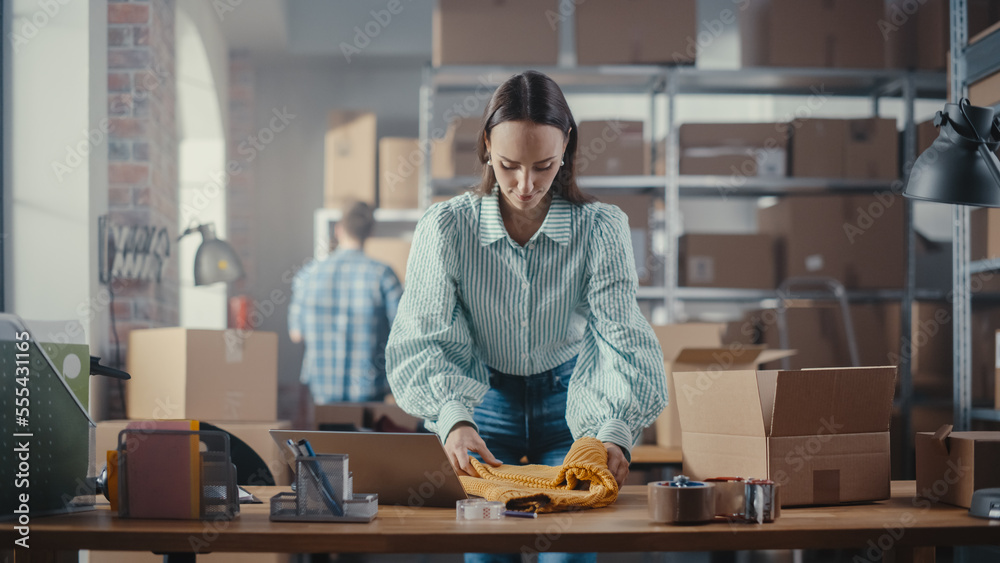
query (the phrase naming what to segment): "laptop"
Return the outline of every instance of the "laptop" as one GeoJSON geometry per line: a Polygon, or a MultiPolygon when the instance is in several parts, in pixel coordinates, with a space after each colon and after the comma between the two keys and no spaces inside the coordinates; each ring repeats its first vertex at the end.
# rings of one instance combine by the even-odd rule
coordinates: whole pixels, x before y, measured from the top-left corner
{"type": "Polygon", "coordinates": [[[448,460],[439,438],[435,434],[279,430],[273,429],[268,432],[284,453],[288,453],[286,443],[289,438],[295,441],[307,439],[317,454],[348,454],[349,470],[353,473],[353,490],[357,493],[378,493],[380,504],[453,508],[457,500],[468,498],[454,469],[448,460]]]}

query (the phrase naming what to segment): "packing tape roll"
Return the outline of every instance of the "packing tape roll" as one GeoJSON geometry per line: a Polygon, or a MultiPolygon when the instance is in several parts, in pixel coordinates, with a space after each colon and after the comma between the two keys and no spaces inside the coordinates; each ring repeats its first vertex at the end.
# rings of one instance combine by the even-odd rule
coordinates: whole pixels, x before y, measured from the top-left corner
{"type": "Polygon", "coordinates": [[[677,524],[693,524],[710,522],[715,517],[715,497],[714,486],[709,483],[690,481],[685,477],[679,476],[672,481],[652,482],[647,485],[649,516],[651,520],[658,523],[677,524]]]}
{"type": "Polygon", "coordinates": [[[762,523],[773,522],[780,514],[780,507],[779,486],[771,480],[721,477],[717,478],[706,479],[706,482],[713,484],[715,488],[715,497],[716,515],[731,520],[752,523],[762,523]]]}

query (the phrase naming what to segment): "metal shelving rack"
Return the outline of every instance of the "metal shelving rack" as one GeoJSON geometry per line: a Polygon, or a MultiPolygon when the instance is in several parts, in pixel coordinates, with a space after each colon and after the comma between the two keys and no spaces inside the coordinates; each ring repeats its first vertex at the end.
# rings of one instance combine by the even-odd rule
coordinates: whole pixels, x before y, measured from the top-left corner
{"type": "MultiPolygon", "coordinates": [[[[956,430],[969,430],[973,420],[1000,421],[1000,410],[972,407],[971,337],[971,275],[991,271],[1000,271],[1000,259],[970,261],[969,242],[969,224],[970,210],[968,206],[954,205],[953,238],[953,320],[954,356],[953,375],[954,426],[956,430]]],[[[951,85],[952,103],[967,95],[968,85],[996,72],[1000,72],[1000,29],[972,44],[968,44],[968,12],[966,0],[950,0],[950,16],[952,67],[951,85]]]]}

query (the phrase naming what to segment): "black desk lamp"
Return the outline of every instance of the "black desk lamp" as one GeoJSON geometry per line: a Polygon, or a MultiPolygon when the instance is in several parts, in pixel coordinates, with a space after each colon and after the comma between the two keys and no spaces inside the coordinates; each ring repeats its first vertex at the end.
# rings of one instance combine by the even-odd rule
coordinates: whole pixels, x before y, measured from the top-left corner
{"type": "Polygon", "coordinates": [[[934,125],[940,128],[939,135],[928,149],[918,157],[910,173],[903,195],[910,198],[935,202],[988,207],[1000,207],[1000,161],[994,153],[1000,148],[1000,117],[995,116],[992,108],[971,106],[967,98],[962,98],[958,104],[949,103],[935,115],[934,125]]]}
{"type": "Polygon", "coordinates": [[[236,252],[229,244],[215,236],[213,223],[189,227],[177,240],[195,232],[201,232],[203,240],[195,255],[194,278],[196,286],[206,285],[221,282],[231,282],[244,277],[244,270],[241,262],[236,252]]]}

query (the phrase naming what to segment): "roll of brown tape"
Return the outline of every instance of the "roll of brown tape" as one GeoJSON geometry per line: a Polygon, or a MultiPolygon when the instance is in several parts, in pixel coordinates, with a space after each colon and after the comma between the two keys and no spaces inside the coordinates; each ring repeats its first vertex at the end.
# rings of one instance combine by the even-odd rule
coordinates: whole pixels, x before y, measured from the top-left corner
{"type": "Polygon", "coordinates": [[[693,524],[710,522],[715,517],[715,497],[714,488],[712,484],[688,480],[682,476],[678,476],[674,481],[652,482],[647,485],[649,514],[651,520],[658,523],[677,524],[693,524]]]}

